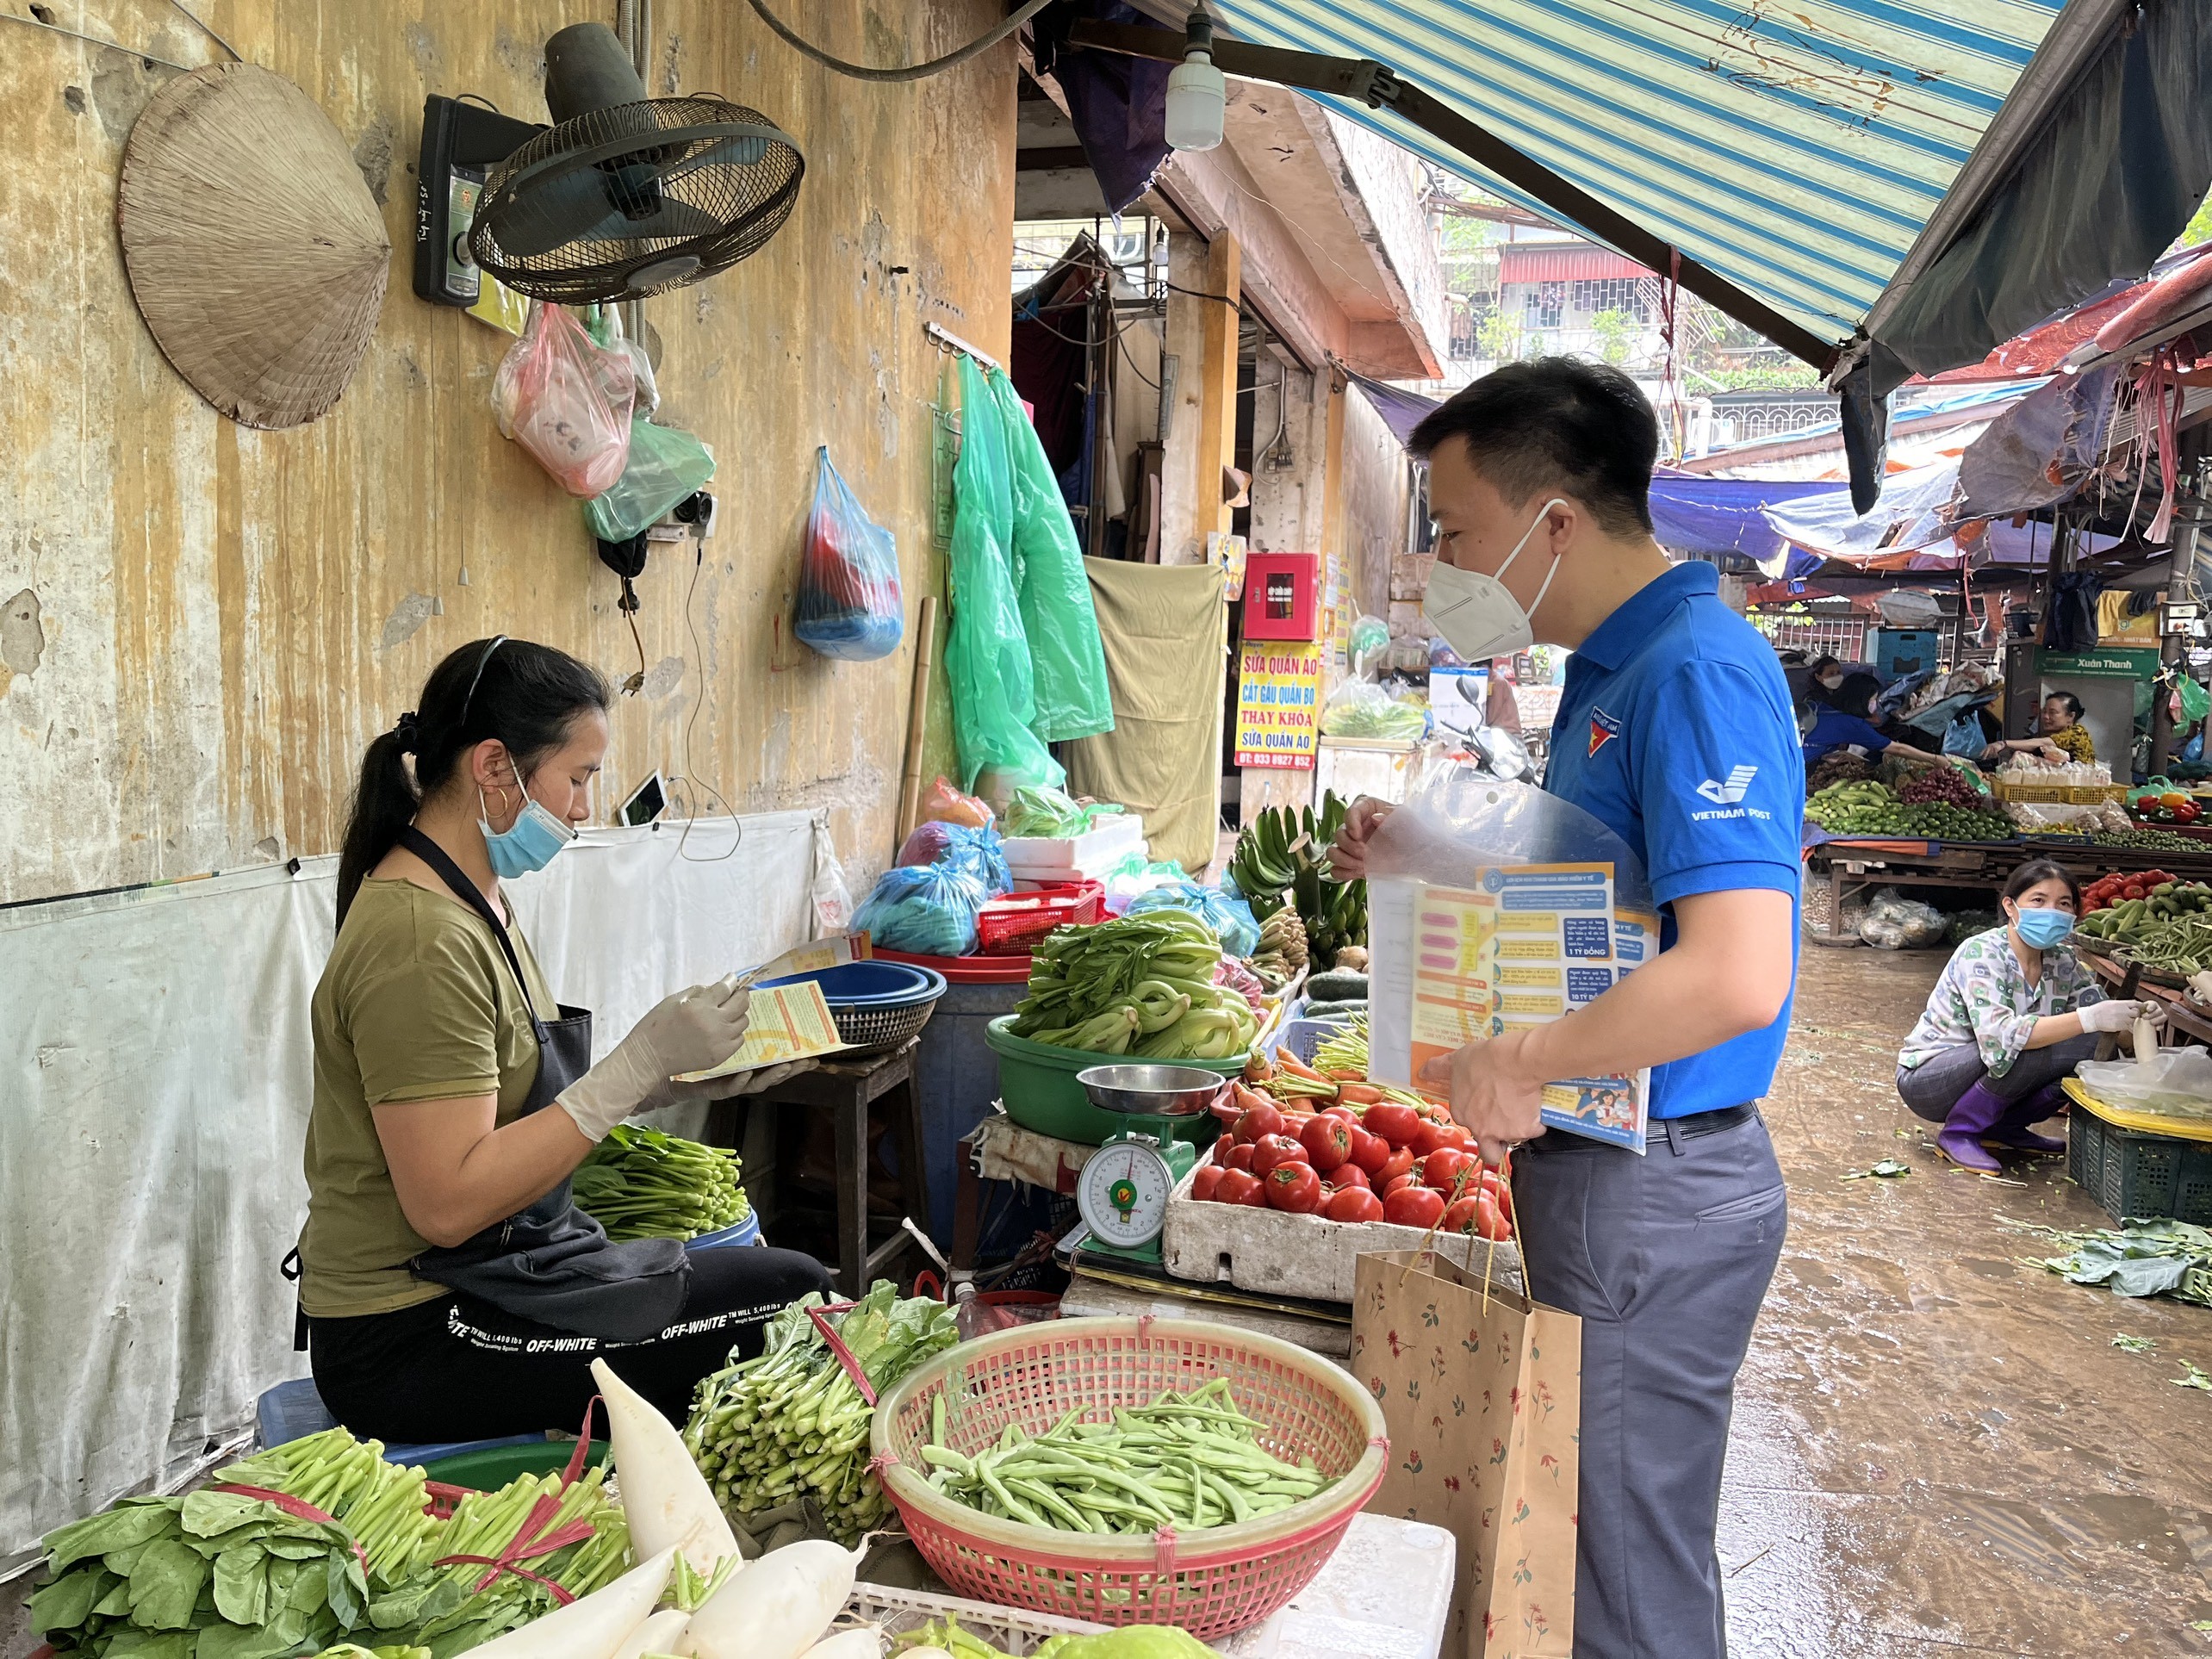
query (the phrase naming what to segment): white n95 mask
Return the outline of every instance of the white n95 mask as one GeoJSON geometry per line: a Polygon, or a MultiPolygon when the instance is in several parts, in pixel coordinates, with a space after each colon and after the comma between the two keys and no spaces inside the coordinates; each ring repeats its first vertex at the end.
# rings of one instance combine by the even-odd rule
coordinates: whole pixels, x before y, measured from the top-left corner
{"type": "Polygon", "coordinates": [[[1432,627],[1462,660],[1472,663],[1527,650],[1533,643],[1532,615],[1543,601],[1563,556],[1556,554],[1532,604],[1525,612],[1501,579],[1554,506],[1566,504],[1563,497],[1550,499],[1494,576],[1463,569],[1439,558],[1431,572],[1423,608],[1432,627]]]}

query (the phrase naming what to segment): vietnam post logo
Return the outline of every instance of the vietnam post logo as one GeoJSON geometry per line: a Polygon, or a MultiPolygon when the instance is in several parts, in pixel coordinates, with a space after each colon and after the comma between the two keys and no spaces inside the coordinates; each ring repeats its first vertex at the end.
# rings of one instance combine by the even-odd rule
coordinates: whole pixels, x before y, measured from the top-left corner
{"type": "Polygon", "coordinates": [[[1758,769],[1752,766],[1739,766],[1732,768],[1725,782],[1709,779],[1697,786],[1697,793],[1719,805],[1729,806],[1742,803],[1758,769]]]}
{"type": "Polygon", "coordinates": [[[1587,758],[1594,758],[1606,743],[1619,735],[1622,726],[1620,719],[1594,706],[1590,722],[1588,754],[1587,758]]]}

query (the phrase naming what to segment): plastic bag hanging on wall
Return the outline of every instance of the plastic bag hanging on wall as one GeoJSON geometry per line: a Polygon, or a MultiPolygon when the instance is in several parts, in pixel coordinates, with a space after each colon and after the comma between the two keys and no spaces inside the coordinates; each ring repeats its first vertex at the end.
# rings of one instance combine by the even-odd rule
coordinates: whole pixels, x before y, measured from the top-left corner
{"type": "Polygon", "coordinates": [[[493,402],[501,433],[525,447],[570,494],[586,498],[596,496],[620,480],[629,457],[636,389],[634,366],[626,351],[600,347],[574,314],[560,305],[534,305],[528,328],[501,362],[494,382],[493,402]]]}
{"type": "Polygon", "coordinates": [[[904,605],[895,537],[868,518],[835,468],[825,447],[818,448],[817,488],[806,535],[793,632],[798,639],[824,656],[849,661],[873,661],[896,651],[903,637],[904,605]]]}

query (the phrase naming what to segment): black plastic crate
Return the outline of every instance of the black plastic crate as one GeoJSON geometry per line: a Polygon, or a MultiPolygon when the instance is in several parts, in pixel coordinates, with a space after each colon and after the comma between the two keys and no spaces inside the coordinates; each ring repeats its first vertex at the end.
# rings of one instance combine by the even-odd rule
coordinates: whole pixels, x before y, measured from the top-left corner
{"type": "Polygon", "coordinates": [[[2140,1132],[2114,1126],[2078,1105],[2069,1116],[2067,1174],[2117,1221],[2167,1218],[2200,1225],[2212,1225],[2212,1144],[2140,1132]]]}

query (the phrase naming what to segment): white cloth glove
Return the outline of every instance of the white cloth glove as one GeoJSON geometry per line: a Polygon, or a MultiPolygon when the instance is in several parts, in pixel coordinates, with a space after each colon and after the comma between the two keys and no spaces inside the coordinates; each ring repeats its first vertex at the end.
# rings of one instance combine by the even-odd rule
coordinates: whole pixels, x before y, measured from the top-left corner
{"type": "Polygon", "coordinates": [[[2130,1029],[2136,1017],[2147,1008],[2143,1002],[2128,999],[2109,999],[2091,1004],[2078,1011],[2085,1032],[2116,1033],[2130,1029]]]}
{"type": "MultiPolygon", "coordinates": [[[[673,994],[649,1010],[610,1053],[560,1095],[556,1102],[587,1137],[596,1144],[617,1124],[637,1112],[686,1098],[685,1086],[671,1083],[673,1074],[711,1069],[728,1059],[742,1044],[749,1023],[749,993],[726,979],[673,994]]],[[[731,1079],[718,1079],[713,1086],[720,1093],[743,1092],[731,1079]]]]}

